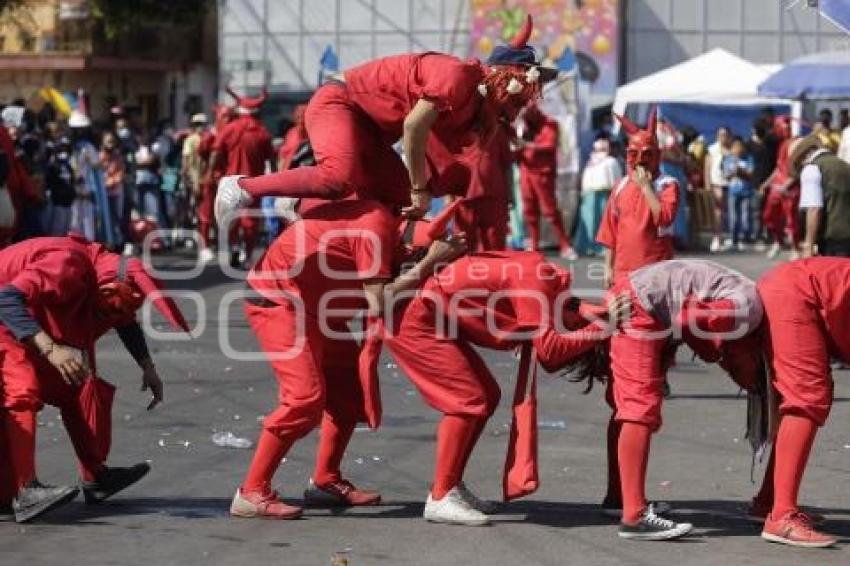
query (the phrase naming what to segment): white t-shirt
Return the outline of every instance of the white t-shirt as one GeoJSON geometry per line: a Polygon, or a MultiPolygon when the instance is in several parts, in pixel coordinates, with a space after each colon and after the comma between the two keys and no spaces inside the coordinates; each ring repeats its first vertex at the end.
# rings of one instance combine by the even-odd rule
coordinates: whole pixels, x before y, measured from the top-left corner
{"type": "Polygon", "coordinates": [[[588,192],[593,191],[612,190],[619,180],[623,175],[620,165],[616,158],[610,156],[606,156],[597,163],[586,166],[582,176],[582,191],[588,192]]]}
{"type": "Polygon", "coordinates": [[[799,208],[824,208],[824,201],[822,183],[822,176],[818,167],[811,163],[804,166],[800,174],[801,192],[799,208]]]}
{"type": "Polygon", "coordinates": [[[838,157],[848,163],[850,163],[850,125],[843,130],[840,143],[837,154],[838,157]]]}
{"type": "Polygon", "coordinates": [[[710,184],[724,187],[728,186],[729,181],[724,177],[722,169],[722,162],[724,155],[723,149],[718,141],[709,146],[708,153],[711,161],[710,174],[710,184]]]}

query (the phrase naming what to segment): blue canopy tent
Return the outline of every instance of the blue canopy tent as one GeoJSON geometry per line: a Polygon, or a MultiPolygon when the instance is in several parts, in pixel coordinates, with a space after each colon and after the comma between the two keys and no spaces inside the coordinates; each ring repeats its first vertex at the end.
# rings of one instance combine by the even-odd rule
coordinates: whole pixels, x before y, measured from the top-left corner
{"type": "Polygon", "coordinates": [[[823,100],[850,99],[850,54],[846,51],[833,51],[803,56],[787,64],[759,85],[758,90],[760,96],[802,100],[823,100]]]}

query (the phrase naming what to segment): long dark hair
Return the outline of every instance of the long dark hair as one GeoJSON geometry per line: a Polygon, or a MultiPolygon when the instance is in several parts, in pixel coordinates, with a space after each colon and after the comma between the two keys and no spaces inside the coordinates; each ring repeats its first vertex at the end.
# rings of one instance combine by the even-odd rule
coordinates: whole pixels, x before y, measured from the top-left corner
{"type": "Polygon", "coordinates": [[[591,349],[570,361],[561,369],[561,376],[575,383],[585,382],[585,387],[582,393],[587,394],[592,390],[595,382],[605,383],[611,378],[610,355],[610,341],[606,339],[599,342],[591,349]]]}

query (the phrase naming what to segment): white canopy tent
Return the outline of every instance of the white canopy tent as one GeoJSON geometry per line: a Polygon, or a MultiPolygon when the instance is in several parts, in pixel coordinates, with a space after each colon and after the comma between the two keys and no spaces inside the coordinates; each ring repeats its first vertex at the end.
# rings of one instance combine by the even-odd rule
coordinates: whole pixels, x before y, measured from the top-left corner
{"type": "Polygon", "coordinates": [[[722,49],[717,48],[694,58],[619,87],[613,105],[613,111],[623,115],[628,104],[653,103],[696,103],[722,105],[771,105],[790,101],[758,96],[758,86],[780,67],[779,65],[756,65],[722,49]]]}

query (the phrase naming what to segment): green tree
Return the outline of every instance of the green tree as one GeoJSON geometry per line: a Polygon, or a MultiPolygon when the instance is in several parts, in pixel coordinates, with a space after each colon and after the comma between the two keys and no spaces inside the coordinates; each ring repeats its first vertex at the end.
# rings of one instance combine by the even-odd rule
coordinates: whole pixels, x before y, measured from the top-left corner
{"type": "Polygon", "coordinates": [[[202,21],[206,11],[213,8],[216,0],[90,0],[93,16],[102,23],[105,34],[109,38],[113,38],[123,33],[130,31],[141,23],[148,24],[167,24],[179,26],[190,25],[195,25],[202,21]]]}

